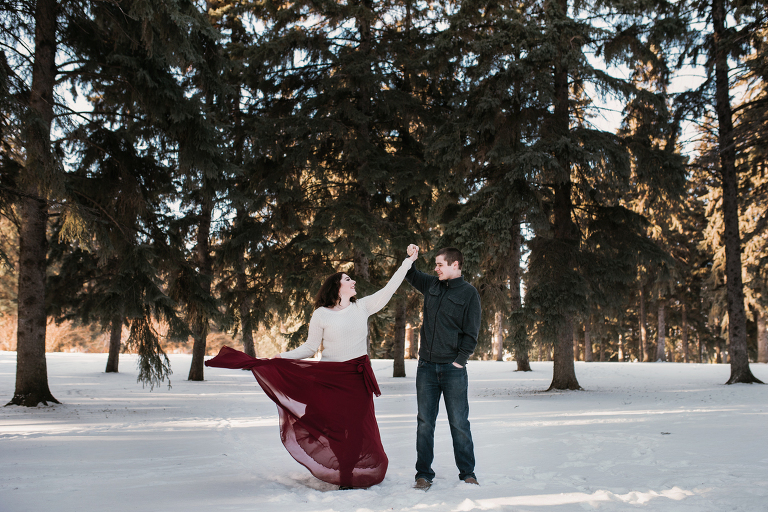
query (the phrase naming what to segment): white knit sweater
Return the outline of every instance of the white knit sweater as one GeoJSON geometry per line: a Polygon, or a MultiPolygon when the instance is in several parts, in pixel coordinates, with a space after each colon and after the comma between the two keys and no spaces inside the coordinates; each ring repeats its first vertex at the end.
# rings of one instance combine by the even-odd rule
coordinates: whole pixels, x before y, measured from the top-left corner
{"type": "Polygon", "coordinates": [[[316,353],[322,341],[323,347],[321,359],[327,361],[346,361],[367,354],[368,317],[378,312],[386,305],[401,283],[412,264],[411,259],[405,259],[402,264],[384,288],[369,296],[357,300],[341,311],[334,311],[325,307],[321,307],[315,310],[310,321],[307,341],[297,348],[281,354],[282,358],[299,359],[311,357],[316,353]]]}

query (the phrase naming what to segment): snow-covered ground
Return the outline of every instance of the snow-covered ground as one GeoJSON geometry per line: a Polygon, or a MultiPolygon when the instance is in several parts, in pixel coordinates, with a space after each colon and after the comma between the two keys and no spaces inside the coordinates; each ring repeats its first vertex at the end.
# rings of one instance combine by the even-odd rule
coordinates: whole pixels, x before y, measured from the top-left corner
{"type": "MultiPolygon", "coordinates": [[[[259,511],[399,511],[430,512],[484,510],[529,511],[627,510],[712,512],[768,510],[768,385],[723,385],[729,374],[728,365],[607,363],[575,363],[582,392],[544,393],[551,379],[552,363],[532,363],[532,373],[515,373],[512,362],[470,362],[470,418],[476,448],[478,487],[458,481],[447,422],[442,411],[436,433],[436,480],[428,493],[412,490],[415,456],[415,361],[406,361],[407,378],[392,379],[392,360],[372,361],[383,395],[375,401],[383,443],[391,461],[384,483],[366,490],[341,491],[314,478],[288,455],[279,441],[276,408],[261,391],[250,372],[206,368],[206,382],[186,382],[190,355],[172,355],[173,387],[150,390],[136,383],[135,357],[122,355],[120,374],[105,374],[106,354],[47,354],[50,390],[63,405],[33,408],[0,407],[0,512],[133,511],[172,512],[259,511]]],[[[0,401],[7,404],[14,390],[15,353],[0,352],[0,401]]],[[[768,364],[752,364],[753,374],[768,383],[768,364]]]]}

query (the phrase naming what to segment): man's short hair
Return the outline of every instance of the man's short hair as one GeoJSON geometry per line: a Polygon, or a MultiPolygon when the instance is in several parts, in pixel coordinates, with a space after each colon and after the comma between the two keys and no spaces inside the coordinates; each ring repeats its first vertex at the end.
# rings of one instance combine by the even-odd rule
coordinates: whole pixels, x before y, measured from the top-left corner
{"type": "Polygon", "coordinates": [[[446,262],[449,266],[458,261],[459,265],[458,266],[460,270],[462,268],[464,259],[462,253],[457,249],[452,247],[440,249],[435,255],[435,257],[439,256],[443,256],[446,262]]]}

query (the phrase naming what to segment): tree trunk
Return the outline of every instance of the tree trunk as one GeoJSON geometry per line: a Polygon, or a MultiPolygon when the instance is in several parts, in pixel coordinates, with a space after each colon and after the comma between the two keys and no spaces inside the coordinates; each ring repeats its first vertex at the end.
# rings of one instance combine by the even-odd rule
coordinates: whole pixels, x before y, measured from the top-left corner
{"type": "MultiPolygon", "coordinates": [[[[353,271],[356,279],[361,279],[368,282],[370,277],[369,270],[369,261],[367,256],[364,251],[355,248],[354,253],[354,269],[353,271]]],[[[367,338],[366,336],[366,349],[369,356],[371,355],[370,347],[371,333],[371,327],[369,323],[367,338]]]]}
{"type": "Polygon", "coordinates": [[[726,18],[725,0],[713,0],[712,5],[713,38],[715,69],[715,99],[718,122],[718,141],[721,169],[723,227],[723,237],[726,259],[725,271],[726,279],[726,288],[729,322],[728,326],[729,340],[730,377],[727,384],[760,382],[750,371],[747,349],[746,318],[742,277],[741,244],[739,229],[738,178],[736,167],[736,153],[729,93],[730,89],[728,57],[729,53],[725,43],[727,37],[725,24],[726,18]]]}
{"type": "Polygon", "coordinates": [[[413,327],[410,323],[406,323],[405,332],[405,358],[409,359],[413,359],[413,342],[414,344],[413,335],[413,331],[414,331],[413,327]]]}
{"type": "MultiPolygon", "coordinates": [[[[510,255],[511,264],[510,269],[510,301],[511,309],[513,313],[522,311],[522,300],[520,289],[522,274],[520,266],[522,238],[519,220],[512,223],[512,249],[510,255]]],[[[520,371],[527,372],[532,371],[529,357],[530,343],[525,326],[514,316],[514,322],[510,322],[509,328],[513,346],[514,356],[516,363],[516,371],[520,371]]]]}
{"type": "Polygon", "coordinates": [[[409,357],[412,359],[418,359],[419,339],[420,334],[420,330],[414,325],[412,325],[409,330],[409,357]]]}
{"type": "Polygon", "coordinates": [[[19,405],[33,407],[50,402],[58,403],[49,390],[45,349],[46,327],[45,292],[47,238],[47,205],[44,199],[43,183],[47,174],[53,172],[54,164],[50,146],[50,129],[53,117],[53,93],[57,71],[55,60],[57,39],[57,15],[58,5],[55,0],[39,0],[35,6],[35,45],[31,88],[29,92],[29,113],[30,119],[26,120],[26,162],[20,178],[20,185],[27,195],[18,201],[18,210],[20,222],[19,245],[17,356],[15,390],[14,395],[8,405],[19,405]]]}
{"type": "Polygon", "coordinates": [[[569,320],[560,328],[557,342],[555,345],[553,371],[553,380],[548,390],[564,390],[562,389],[576,390],[581,389],[575,376],[573,356],[573,348],[572,341],[573,325],[569,320]]]}
{"type": "Polygon", "coordinates": [[[530,364],[529,351],[525,350],[526,351],[516,351],[516,363],[517,367],[515,371],[526,371],[524,372],[532,371],[530,364]]]}
{"type": "Polygon", "coordinates": [[[404,360],[405,356],[406,314],[407,316],[406,296],[403,294],[395,297],[395,316],[393,356],[393,377],[406,377],[404,360]]]}
{"type": "Polygon", "coordinates": [[[593,355],[591,339],[591,322],[588,318],[584,325],[584,358],[585,362],[593,362],[593,355]]]}
{"type": "Polygon", "coordinates": [[[598,358],[596,359],[600,362],[604,362],[604,338],[602,334],[598,339],[597,344],[596,342],[598,358]]]}
{"type": "Polygon", "coordinates": [[[620,331],[618,334],[618,362],[623,362],[624,360],[623,336],[623,335],[620,331]]]}
{"type": "Polygon", "coordinates": [[[240,253],[238,257],[239,268],[236,285],[240,294],[239,309],[242,337],[244,352],[252,357],[256,357],[256,353],[253,336],[253,328],[251,312],[252,300],[248,291],[248,287],[246,269],[244,254],[240,253]]]}
{"type": "Polygon", "coordinates": [[[687,321],[687,310],[684,302],[681,308],[681,338],[683,357],[683,363],[690,363],[689,352],[688,334],[687,321]]]}
{"type": "MultiPolygon", "coordinates": [[[[210,252],[210,233],[212,221],[213,199],[206,193],[201,205],[201,209],[198,227],[196,253],[201,281],[201,286],[206,294],[210,293],[213,275],[213,264],[210,252]]],[[[193,332],[194,341],[192,355],[192,360],[188,380],[193,381],[204,381],[204,360],[209,330],[209,318],[207,312],[199,310],[194,321],[193,332]]]]}
{"type": "MultiPolygon", "coordinates": [[[[578,246],[579,232],[572,219],[573,209],[572,197],[571,164],[567,150],[557,150],[554,155],[558,166],[553,185],[554,192],[553,207],[554,224],[553,226],[554,238],[570,250],[576,251],[578,246]]],[[[568,73],[566,54],[574,51],[573,47],[575,43],[566,34],[561,35],[553,68],[553,88],[555,104],[552,119],[554,135],[563,138],[570,138],[570,111],[568,73]]],[[[564,312],[563,317],[557,329],[557,338],[555,342],[553,373],[553,379],[549,389],[580,389],[575,373],[572,338],[573,326],[573,318],[570,313],[564,312]]],[[[561,16],[568,16],[568,0],[558,0],[561,16]]],[[[575,262],[569,262],[566,267],[575,267],[575,262]]]]}
{"type": "Polygon", "coordinates": [[[650,359],[648,347],[647,330],[647,320],[645,302],[645,293],[644,286],[641,284],[639,291],[639,313],[640,347],[641,360],[647,363],[650,359]]]}
{"type": "Polygon", "coordinates": [[[256,357],[255,345],[253,335],[253,330],[250,317],[246,311],[244,314],[243,310],[249,307],[245,304],[241,303],[240,307],[241,311],[241,315],[245,314],[245,316],[241,316],[241,326],[243,346],[243,351],[251,357],[256,357]]]}
{"type": "Polygon", "coordinates": [[[757,342],[758,350],[757,361],[760,363],[768,363],[768,332],[766,329],[766,313],[761,309],[756,310],[757,336],[757,342]]]}
{"type": "Polygon", "coordinates": [[[665,315],[665,301],[660,299],[658,307],[658,320],[657,343],[657,347],[656,362],[660,361],[663,362],[667,360],[666,353],[666,347],[665,336],[666,332],[665,315]]]}
{"type": "Polygon", "coordinates": [[[503,317],[501,311],[496,311],[494,320],[493,343],[493,357],[495,361],[503,361],[503,350],[502,321],[503,317]]]}
{"type": "Polygon", "coordinates": [[[719,338],[716,342],[715,347],[715,364],[722,364],[722,353],[721,342],[719,338]]]}
{"type": "Polygon", "coordinates": [[[405,326],[405,336],[404,359],[412,359],[411,353],[412,347],[412,326],[408,321],[405,326]]]}
{"type": "Polygon", "coordinates": [[[192,355],[192,360],[188,376],[188,380],[193,381],[204,381],[204,357],[206,352],[207,338],[209,331],[208,318],[204,315],[197,319],[193,328],[193,337],[194,339],[192,355]]]}
{"type": "Polygon", "coordinates": [[[123,323],[123,319],[122,315],[115,315],[111,324],[108,361],[105,371],[107,373],[117,373],[119,364],[119,356],[121,345],[121,339],[123,323]]]}
{"type": "Polygon", "coordinates": [[[17,360],[15,392],[10,404],[32,407],[49,402],[59,403],[50,392],[48,384],[45,348],[46,330],[45,294],[47,205],[43,200],[23,198],[18,209],[20,218],[18,295],[17,360]]]}
{"type": "Polygon", "coordinates": [[[354,253],[354,270],[353,270],[355,277],[368,281],[370,279],[369,268],[369,261],[364,251],[360,250],[355,250],[354,253]]]}
{"type": "Polygon", "coordinates": [[[697,342],[698,363],[702,363],[703,361],[703,355],[701,337],[699,333],[698,332],[696,333],[697,341],[697,342]]]}
{"type": "Polygon", "coordinates": [[[574,360],[575,362],[580,360],[579,355],[580,357],[580,352],[579,339],[578,332],[576,328],[574,328],[573,335],[573,340],[574,360]]]}

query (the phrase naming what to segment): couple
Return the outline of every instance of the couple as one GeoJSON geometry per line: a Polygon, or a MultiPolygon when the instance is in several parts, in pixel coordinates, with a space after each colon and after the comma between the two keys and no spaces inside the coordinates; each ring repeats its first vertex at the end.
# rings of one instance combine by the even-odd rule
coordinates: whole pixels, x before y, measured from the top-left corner
{"type": "Polygon", "coordinates": [[[356,301],[355,281],[341,271],[326,279],[317,295],[306,342],[296,349],[269,359],[256,359],[228,347],[223,347],[219,354],[206,362],[206,366],[250,369],[265,392],[278,406],[282,442],[291,455],[315,476],[342,489],[369,487],[382,482],[389,462],[382,447],[371,395],[381,395],[367,355],[367,319],[385,306],[404,279],[424,295],[423,324],[420,331],[419,357],[416,381],[418,403],[416,489],[428,490],[435,475],[431,467],[434,450],[434,432],[441,393],[445,401],[460,480],[477,485],[474,470],[474,452],[468,417],[467,379],[466,364],[477,343],[481,314],[479,294],[461,275],[463,256],[459,250],[452,248],[441,249],[435,256],[437,278],[412,268],[420,249],[412,243],[407,250],[408,257],[383,289],[356,301]],[[315,354],[322,341],[322,361],[300,361],[315,354]]]}

